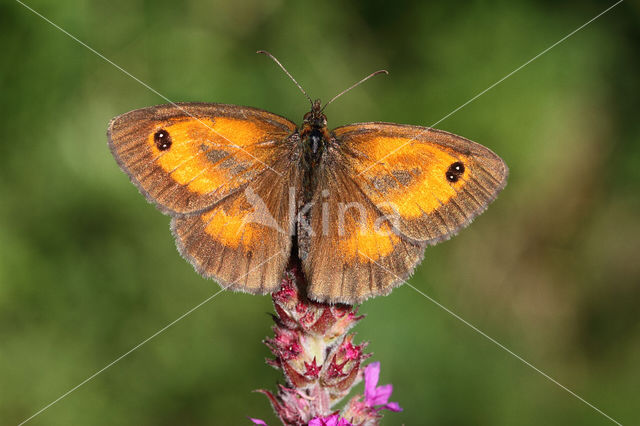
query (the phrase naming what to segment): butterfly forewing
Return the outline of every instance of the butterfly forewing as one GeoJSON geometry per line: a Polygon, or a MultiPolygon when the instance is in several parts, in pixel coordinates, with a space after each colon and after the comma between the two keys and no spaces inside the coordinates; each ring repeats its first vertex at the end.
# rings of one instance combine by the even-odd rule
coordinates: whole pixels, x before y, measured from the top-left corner
{"type": "Polygon", "coordinates": [[[291,230],[296,211],[290,207],[300,180],[298,168],[290,165],[288,157],[283,157],[272,165],[280,174],[275,175],[264,173],[221,201],[213,208],[201,214],[173,218],[171,226],[181,254],[192,263],[197,271],[205,277],[214,279],[224,288],[262,294],[274,291],[278,287],[291,252],[291,230]]]}
{"type": "Polygon", "coordinates": [[[109,146],[118,163],[145,196],[163,211],[170,214],[184,214],[206,209],[263,173],[277,174],[271,164],[288,149],[286,138],[297,128],[292,122],[269,112],[252,108],[220,104],[177,104],[151,107],[129,112],[113,119],[108,128],[109,146]]]}
{"type": "Polygon", "coordinates": [[[403,236],[416,241],[434,244],[452,236],[481,213],[505,186],[508,172],[506,164],[490,150],[474,142],[447,132],[423,127],[385,123],[362,123],[336,128],[334,133],[341,147],[342,159],[348,166],[351,177],[361,190],[384,214],[397,216],[396,228],[403,236]]]}

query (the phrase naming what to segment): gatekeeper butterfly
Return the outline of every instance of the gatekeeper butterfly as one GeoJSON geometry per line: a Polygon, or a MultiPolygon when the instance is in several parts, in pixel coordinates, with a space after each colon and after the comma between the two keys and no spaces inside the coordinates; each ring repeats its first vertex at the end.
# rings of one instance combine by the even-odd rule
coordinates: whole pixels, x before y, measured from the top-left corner
{"type": "MultiPolygon", "coordinates": [[[[181,254],[205,277],[212,278],[225,288],[263,294],[277,290],[289,260],[295,258],[301,263],[309,297],[320,302],[355,304],[373,296],[386,294],[410,275],[423,256],[426,246],[448,239],[478,216],[505,186],[508,170],[503,160],[487,148],[452,133],[425,127],[378,122],[352,124],[329,130],[321,102],[315,101],[299,126],[280,116],[257,108],[213,103],[186,103],[162,105],[135,110],[114,118],[108,126],[109,146],[117,162],[145,197],[171,218],[171,228],[181,254]]],[[[302,88],[273,56],[268,54],[306,94],[302,88]]]]}

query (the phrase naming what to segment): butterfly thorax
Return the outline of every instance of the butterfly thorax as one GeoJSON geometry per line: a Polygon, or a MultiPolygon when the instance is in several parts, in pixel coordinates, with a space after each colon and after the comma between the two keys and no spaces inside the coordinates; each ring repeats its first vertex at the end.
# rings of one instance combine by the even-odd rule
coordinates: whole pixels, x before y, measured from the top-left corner
{"type": "Polygon", "coordinates": [[[304,174],[303,179],[304,192],[309,195],[314,191],[317,180],[317,174],[323,155],[326,150],[331,139],[331,135],[327,127],[327,120],[321,109],[321,103],[317,99],[313,104],[311,111],[305,114],[300,131],[301,154],[302,168],[304,174]]]}

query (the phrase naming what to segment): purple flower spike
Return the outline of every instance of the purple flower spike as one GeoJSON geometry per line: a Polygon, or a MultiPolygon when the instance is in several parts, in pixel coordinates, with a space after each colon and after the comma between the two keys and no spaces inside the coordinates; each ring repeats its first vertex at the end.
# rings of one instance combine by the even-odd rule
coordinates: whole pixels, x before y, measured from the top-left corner
{"type": "MultiPolygon", "coordinates": [[[[367,343],[354,344],[354,334],[350,334],[351,328],[365,316],[357,314],[357,308],[352,306],[327,304],[311,301],[299,293],[299,289],[308,287],[298,264],[292,264],[288,268],[279,290],[272,294],[275,311],[273,332],[274,336],[264,341],[274,355],[274,359],[268,359],[267,364],[284,372],[285,383],[278,385],[277,391],[257,390],[268,398],[281,424],[287,426],[379,426],[385,410],[402,411],[397,402],[389,402],[393,389],[391,384],[379,386],[380,362],[375,362],[365,367],[365,361],[371,355],[365,352],[367,343]],[[364,392],[351,398],[341,411],[335,407],[363,379],[365,383],[364,392]]],[[[255,425],[268,426],[262,419],[248,418],[255,425]]]]}

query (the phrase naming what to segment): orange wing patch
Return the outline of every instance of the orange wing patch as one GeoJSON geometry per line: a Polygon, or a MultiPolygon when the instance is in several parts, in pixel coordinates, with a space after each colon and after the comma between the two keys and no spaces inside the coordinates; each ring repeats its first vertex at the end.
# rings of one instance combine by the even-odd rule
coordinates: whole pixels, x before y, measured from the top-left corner
{"type": "Polygon", "coordinates": [[[404,217],[413,219],[432,212],[450,200],[464,184],[464,175],[455,182],[448,182],[445,175],[450,166],[461,159],[461,155],[444,147],[407,142],[409,138],[389,137],[371,137],[367,134],[353,137],[351,141],[364,156],[358,157],[351,163],[357,179],[363,179],[369,182],[372,190],[368,195],[376,205],[385,204],[396,206],[399,213],[404,217]]]}
{"type": "Polygon", "coordinates": [[[202,194],[210,193],[213,188],[220,188],[241,172],[251,175],[256,171],[264,168],[264,162],[268,160],[269,153],[263,149],[254,149],[253,145],[266,140],[269,131],[245,120],[222,118],[211,119],[202,118],[197,120],[188,119],[163,126],[155,132],[164,130],[173,143],[165,152],[159,148],[154,132],[149,134],[147,142],[157,157],[158,164],[179,184],[188,186],[189,190],[202,194]]]}
{"type": "Polygon", "coordinates": [[[263,238],[264,230],[260,229],[258,225],[252,222],[250,218],[250,207],[241,206],[236,203],[229,212],[222,209],[215,209],[203,214],[201,219],[204,223],[204,229],[206,233],[213,237],[223,245],[235,249],[241,245],[246,249],[251,249],[259,241],[263,238]]]}
{"type": "MultiPolygon", "coordinates": [[[[344,256],[344,260],[350,263],[357,261],[368,261],[368,259],[378,260],[383,257],[388,256],[399,242],[399,237],[393,231],[387,222],[376,223],[377,214],[371,211],[367,211],[366,218],[359,218],[356,220],[352,217],[345,222],[345,230],[344,235],[336,240],[336,244],[341,255],[344,256]]],[[[338,217],[343,217],[340,211],[338,217]]]]}

